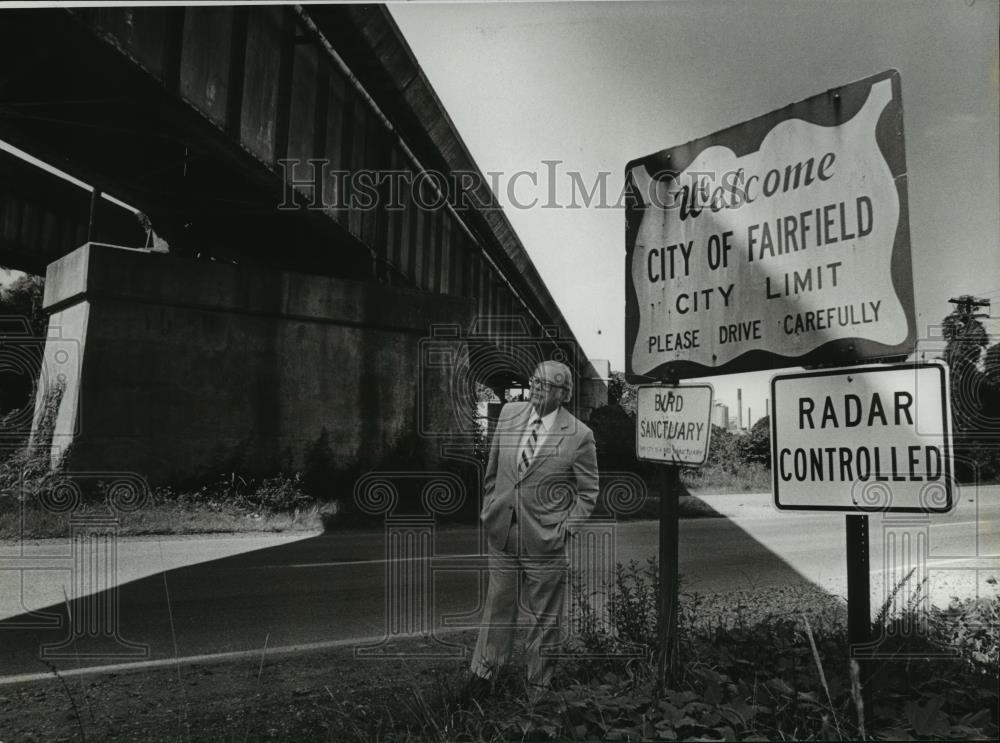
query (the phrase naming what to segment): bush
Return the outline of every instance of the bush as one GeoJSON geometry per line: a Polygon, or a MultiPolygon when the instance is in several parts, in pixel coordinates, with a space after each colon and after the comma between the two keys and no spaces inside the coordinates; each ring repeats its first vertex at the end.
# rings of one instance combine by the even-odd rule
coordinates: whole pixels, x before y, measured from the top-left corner
{"type": "MultiPolygon", "coordinates": [[[[744,492],[768,492],[771,486],[770,459],[770,420],[766,417],[758,421],[749,435],[737,435],[713,425],[708,459],[704,467],[683,469],[682,474],[685,485],[692,488],[744,492]]],[[[618,405],[608,405],[593,410],[589,424],[595,434],[599,471],[604,472],[632,472],[649,481],[653,481],[660,470],[659,464],[637,460],[635,448],[636,422],[635,414],[618,405]]]]}
{"type": "Polygon", "coordinates": [[[764,416],[755,423],[748,434],[738,438],[738,450],[739,458],[742,462],[752,465],[759,465],[766,469],[771,469],[771,454],[770,421],[769,416],[764,416]]]}
{"type": "Polygon", "coordinates": [[[35,403],[35,390],[40,374],[47,332],[47,317],[42,308],[44,278],[24,274],[8,285],[0,288],[0,336],[9,336],[17,345],[16,364],[0,365],[0,434],[15,447],[23,444],[28,440],[35,403]]]}
{"type": "Polygon", "coordinates": [[[748,464],[736,462],[725,465],[711,463],[699,469],[684,470],[682,474],[683,481],[688,487],[699,490],[729,491],[738,492],[769,492],[772,484],[770,470],[760,464],[748,464]]]}
{"type": "Polygon", "coordinates": [[[33,337],[43,339],[47,336],[48,320],[42,307],[45,281],[43,277],[26,274],[20,276],[8,285],[0,288],[0,316],[4,316],[22,319],[27,322],[30,333],[33,337]]]}
{"type": "MultiPolygon", "coordinates": [[[[878,660],[872,707],[865,709],[865,729],[859,724],[857,687],[846,636],[843,602],[818,590],[775,588],[772,596],[748,591],[702,597],[682,594],[679,619],[680,659],[676,676],[663,687],[657,683],[653,653],[656,641],[657,565],[654,561],[618,566],[609,597],[610,624],[603,624],[575,582],[574,600],[581,604],[582,622],[572,654],[557,670],[554,693],[532,701],[516,669],[503,668],[491,696],[471,701],[456,682],[428,690],[414,687],[415,705],[390,701],[385,714],[375,714],[353,731],[358,739],[451,741],[674,740],[861,740],[992,739],[997,735],[996,634],[997,603],[965,602],[933,613],[941,628],[923,643],[942,641],[950,648],[964,647],[987,658],[984,674],[968,663],[927,653],[911,661],[891,652],[878,660]],[[900,672],[912,663],[918,676],[900,672]]],[[[883,614],[882,620],[891,623],[900,618],[883,614]]]]}
{"type": "Polygon", "coordinates": [[[986,674],[994,678],[1000,676],[1000,596],[989,598],[967,599],[963,601],[955,600],[948,608],[933,613],[931,625],[933,641],[943,649],[958,652],[979,673],[986,674]]]}
{"type": "MultiPolygon", "coordinates": [[[[534,731],[555,730],[548,738],[623,740],[660,739],[750,740],[861,740],[859,698],[846,637],[842,606],[831,597],[826,605],[810,597],[799,610],[767,605],[762,596],[750,604],[726,597],[724,612],[703,597],[682,595],[679,617],[680,659],[677,675],[664,689],[656,685],[654,652],[657,640],[657,565],[652,559],[647,565],[618,566],[608,601],[610,630],[601,624],[587,607],[576,651],[580,656],[563,669],[565,688],[547,710],[535,710],[534,731]],[[646,651],[629,660],[609,657],[614,651],[626,655],[637,645],[646,651]]],[[[946,610],[931,609],[924,633],[911,606],[897,616],[889,616],[890,599],[878,614],[875,637],[889,637],[878,646],[879,659],[868,661],[860,678],[870,688],[874,706],[865,710],[865,735],[893,739],[988,738],[997,734],[998,626],[1000,622],[1000,599],[956,601],[946,610]]]]}
{"type": "Polygon", "coordinates": [[[607,405],[593,410],[588,424],[594,434],[597,452],[599,472],[632,472],[642,475],[651,474],[654,465],[637,460],[635,448],[636,422],[634,413],[629,413],[617,405],[607,405]]]}
{"type": "Polygon", "coordinates": [[[315,499],[303,490],[301,474],[289,476],[281,474],[259,480],[232,473],[222,476],[216,481],[191,489],[178,491],[171,487],[154,488],[152,494],[153,504],[173,504],[181,506],[201,506],[213,511],[226,511],[235,510],[274,514],[292,512],[315,504],[315,499]]]}

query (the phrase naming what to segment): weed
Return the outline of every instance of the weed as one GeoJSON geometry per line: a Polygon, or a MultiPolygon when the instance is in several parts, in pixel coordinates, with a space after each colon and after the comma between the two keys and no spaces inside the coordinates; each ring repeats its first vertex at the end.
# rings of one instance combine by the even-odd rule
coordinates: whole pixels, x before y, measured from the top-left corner
{"type": "Polygon", "coordinates": [[[55,666],[51,662],[41,659],[41,661],[58,680],[70,702],[72,713],[72,718],[76,721],[80,736],[81,741],[86,741],[86,735],[83,723],[82,717],[77,706],[75,698],[70,689],[65,679],[55,666]]]}
{"type": "MultiPolygon", "coordinates": [[[[600,612],[582,592],[580,579],[572,581],[577,622],[573,657],[563,663],[556,677],[556,691],[535,705],[517,684],[503,683],[480,705],[462,706],[454,689],[446,683],[430,692],[415,691],[408,725],[380,729],[378,739],[465,740],[825,740],[943,738],[983,738],[997,734],[996,689],[969,682],[996,673],[998,602],[958,602],[945,611],[931,610],[933,633],[926,643],[962,649],[962,660],[921,656],[922,682],[911,678],[906,689],[879,688],[873,710],[860,708],[861,686],[898,673],[900,660],[891,657],[868,661],[876,666],[870,680],[862,677],[850,658],[841,608],[832,602],[816,615],[815,599],[802,614],[781,609],[762,610],[763,594],[755,600],[731,596],[723,609],[717,598],[683,594],[679,622],[682,665],[673,686],[660,691],[655,682],[655,647],[657,612],[657,565],[652,561],[617,566],[615,581],[600,612]]],[[[900,609],[891,610],[902,584],[879,613],[879,622],[891,624],[904,618],[912,628],[918,626],[911,615],[919,603],[919,596],[900,609]]]]}
{"type": "Polygon", "coordinates": [[[756,492],[768,492],[771,488],[771,470],[762,464],[741,462],[726,464],[710,464],[698,470],[682,470],[682,482],[689,488],[708,491],[741,493],[756,492]]]}
{"type": "Polygon", "coordinates": [[[215,480],[179,491],[170,486],[155,488],[152,493],[153,504],[175,504],[179,506],[196,506],[219,512],[236,510],[254,513],[285,513],[316,505],[315,499],[305,493],[302,486],[302,476],[297,473],[290,476],[280,473],[272,477],[257,479],[233,472],[221,475],[215,480]]]}

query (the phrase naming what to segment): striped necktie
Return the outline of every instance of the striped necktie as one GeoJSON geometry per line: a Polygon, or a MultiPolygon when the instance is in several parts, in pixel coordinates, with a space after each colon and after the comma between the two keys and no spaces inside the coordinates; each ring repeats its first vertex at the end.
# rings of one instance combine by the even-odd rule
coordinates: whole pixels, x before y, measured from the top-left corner
{"type": "Polygon", "coordinates": [[[530,431],[524,446],[521,451],[519,459],[519,475],[523,475],[529,466],[536,452],[538,441],[538,431],[542,421],[540,417],[536,417],[533,421],[530,431]]]}

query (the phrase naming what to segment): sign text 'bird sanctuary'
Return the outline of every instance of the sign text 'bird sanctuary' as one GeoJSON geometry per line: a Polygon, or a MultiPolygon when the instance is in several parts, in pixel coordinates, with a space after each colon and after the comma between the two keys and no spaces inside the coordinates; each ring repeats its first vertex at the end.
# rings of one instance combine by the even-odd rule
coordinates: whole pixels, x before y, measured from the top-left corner
{"type": "Polygon", "coordinates": [[[646,385],[637,387],[636,442],[636,455],[638,459],[678,465],[701,466],[707,461],[711,432],[711,418],[713,391],[712,386],[705,384],[676,386],[658,386],[646,385]]]}
{"type": "Polygon", "coordinates": [[[806,364],[848,363],[904,355],[911,350],[915,332],[899,75],[893,70],[821,94],[701,139],[632,162],[625,168],[628,192],[626,239],[626,364],[628,378],[683,378],[806,364]]]}

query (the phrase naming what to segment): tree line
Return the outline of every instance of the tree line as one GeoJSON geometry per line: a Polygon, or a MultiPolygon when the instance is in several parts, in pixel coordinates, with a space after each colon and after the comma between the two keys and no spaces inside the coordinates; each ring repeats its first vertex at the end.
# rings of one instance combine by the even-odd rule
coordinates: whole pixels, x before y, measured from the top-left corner
{"type": "MultiPolygon", "coordinates": [[[[976,313],[973,298],[964,296],[956,300],[956,308],[943,319],[941,328],[945,347],[940,359],[948,366],[952,414],[952,427],[956,475],[961,482],[993,482],[1000,479],[1000,342],[990,344],[990,337],[976,313]]],[[[597,439],[599,464],[603,471],[635,471],[651,475],[655,465],[635,460],[636,386],[629,383],[622,372],[612,371],[608,386],[608,405],[593,411],[590,423],[597,439]]],[[[735,433],[713,425],[707,466],[715,465],[733,472],[744,466],[771,466],[770,418],[764,415],[745,434],[735,433]]]]}

